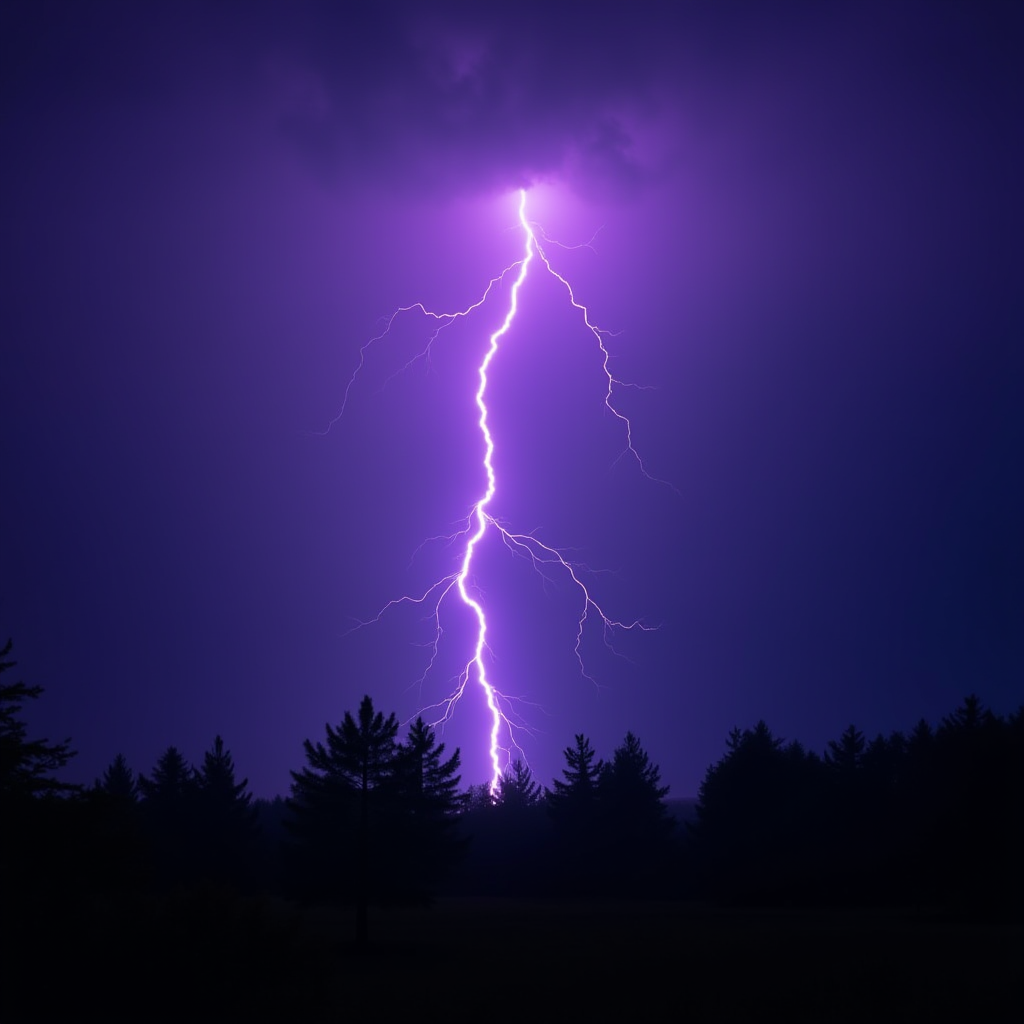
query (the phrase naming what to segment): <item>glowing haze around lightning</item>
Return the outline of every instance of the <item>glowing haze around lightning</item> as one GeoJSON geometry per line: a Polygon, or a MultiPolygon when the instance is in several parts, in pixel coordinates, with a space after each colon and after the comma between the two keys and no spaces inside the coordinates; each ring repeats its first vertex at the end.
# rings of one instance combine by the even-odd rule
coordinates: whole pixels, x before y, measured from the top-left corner
{"type": "Polygon", "coordinates": [[[491,279],[480,298],[464,310],[437,314],[419,303],[398,308],[386,321],[383,331],[362,346],[358,364],[346,386],[341,409],[332,424],[342,417],[352,386],[363,367],[368,349],[387,335],[398,315],[414,311],[437,323],[424,349],[401,369],[428,355],[440,332],[456,320],[468,316],[486,302],[494,287],[515,272],[504,320],[492,334],[478,368],[478,382],[475,398],[483,447],[482,465],[487,486],[473,504],[464,526],[446,540],[464,544],[458,571],[436,580],[423,594],[402,596],[388,602],[372,620],[358,624],[364,626],[377,621],[394,605],[407,603],[431,605],[434,634],[429,662],[419,681],[425,680],[435,663],[442,637],[441,608],[453,591],[475,618],[476,630],[472,651],[447,698],[422,710],[434,713],[433,726],[448,721],[471,681],[481,688],[490,714],[488,750],[492,771],[490,787],[494,793],[514,750],[522,750],[517,739],[519,720],[512,710],[512,699],[498,689],[487,673],[488,621],[482,598],[474,595],[470,584],[476,550],[489,530],[495,530],[509,550],[525,557],[545,579],[549,571],[561,573],[579,593],[580,609],[573,649],[582,674],[590,680],[581,652],[584,631],[593,614],[608,647],[616,630],[653,629],[639,621],[619,621],[607,615],[593,598],[583,577],[586,567],[569,559],[561,550],[543,543],[531,534],[516,534],[500,523],[489,510],[499,486],[494,462],[495,442],[490,429],[487,396],[491,363],[516,319],[520,290],[535,259],[565,288],[571,305],[580,312],[585,325],[596,341],[607,385],[603,405],[622,426],[625,443],[623,454],[631,455],[643,474],[654,481],[633,445],[631,421],[613,405],[615,386],[626,386],[612,375],[609,366],[610,354],[605,344],[606,331],[593,324],[587,307],[578,301],[569,282],[553,268],[542,245],[548,238],[534,229],[526,214],[527,192],[519,190],[518,219],[524,235],[523,256],[491,279]]]}

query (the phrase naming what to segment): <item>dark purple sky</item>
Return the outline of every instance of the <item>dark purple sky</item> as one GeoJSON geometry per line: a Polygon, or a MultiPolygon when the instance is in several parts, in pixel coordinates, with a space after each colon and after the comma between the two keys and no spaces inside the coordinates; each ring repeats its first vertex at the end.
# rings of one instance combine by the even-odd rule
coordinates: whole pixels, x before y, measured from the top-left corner
{"type": "MultiPolygon", "coordinates": [[[[597,689],[574,669],[571,592],[538,582],[498,547],[481,552],[478,580],[492,617],[493,678],[528,701],[525,750],[540,780],[550,783],[575,732],[585,731],[605,756],[633,729],[678,797],[693,794],[731,727],[765,719],[776,732],[820,749],[851,721],[871,734],[947,714],[971,690],[1001,713],[1024,701],[1024,24],[1018,4],[394,5],[5,3],[0,19],[3,144],[0,247],[0,641],[12,636],[21,679],[47,690],[29,714],[33,732],[72,737],[80,752],[69,775],[90,782],[120,750],[142,771],[172,742],[196,761],[220,732],[259,796],[284,792],[306,737],[318,738],[366,693],[404,719],[448,690],[447,670],[415,688],[426,662],[424,623],[404,610],[352,635],[352,624],[452,568],[453,550],[420,542],[449,530],[479,493],[481,475],[472,391],[481,342],[504,313],[499,302],[440,336],[430,372],[421,364],[379,387],[425,341],[424,322],[407,318],[373,356],[330,432],[361,347],[398,304],[464,308],[521,249],[514,190],[531,184],[530,212],[553,237],[594,248],[550,251],[610,338],[617,376],[655,388],[621,396],[646,464],[680,493],[647,481],[621,453],[621,437],[606,414],[593,343],[549,280],[532,273],[521,295],[521,314],[491,378],[502,518],[600,568],[595,591],[611,614],[660,624],[660,632],[624,639],[619,660],[588,644],[597,689]]],[[[465,783],[488,778],[482,699],[472,690],[443,737],[463,750],[465,783]]],[[[464,618],[454,611],[444,640],[451,660],[465,648],[464,618]]]]}

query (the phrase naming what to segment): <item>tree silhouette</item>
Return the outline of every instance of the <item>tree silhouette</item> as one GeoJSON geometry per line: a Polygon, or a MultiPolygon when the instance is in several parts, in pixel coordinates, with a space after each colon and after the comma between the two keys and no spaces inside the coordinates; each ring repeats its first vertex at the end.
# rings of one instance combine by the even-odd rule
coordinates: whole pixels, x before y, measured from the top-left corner
{"type": "Polygon", "coordinates": [[[849,776],[860,767],[865,749],[864,735],[851,724],[843,733],[838,741],[830,740],[827,745],[827,749],[824,758],[826,764],[838,773],[849,776]]]}
{"type": "Polygon", "coordinates": [[[1019,730],[1014,729],[1014,719],[1002,719],[984,706],[976,694],[970,694],[951,714],[943,718],[935,734],[933,785],[946,805],[939,819],[941,830],[939,844],[927,854],[937,877],[942,879],[950,899],[966,907],[993,907],[1022,902],[1019,864],[1022,853],[1022,825],[1024,818],[1024,757],[1019,730]]]}
{"type": "Polygon", "coordinates": [[[821,760],[795,742],[786,745],[762,720],[752,729],[732,729],[727,740],[725,756],[709,768],[700,787],[696,823],[691,829],[697,866],[712,891],[727,899],[766,899],[781,895],[797,880],[806,878],[815,868],[821,841],[809,831],[821,814],[821,760]]]}
{"type": "Polygon", "coordinates": [[[457,838],[458,816],[466,801],[458,793],[460,754],[458,749],[447,761],[443,757],[446,745],[437,743],[435,732],[418,717],[410,728],[405,742],[398,747],[395,770],[396,788],[395,797],[404,811],[403,840],[408,849],[415,850],[415,855],[405,867],[403,877],[408,898],[425,898],[455,857],[463,852],[466,842],[457,838]]]}
{"type": "MultiPolygon", "coordinates": [[[[47,739],[30,739],[27,726],[22,717],[26,701],[37,699],[43,692],[42,686],[0,682],[0,861],[3,881],[0,885],[0,910],[8,932],[18,913],[43,922],[82,875],[82,843],[68,840],[80,827],[80,806],[75,799],[60,799],[78,794],[82,787],[60,781],[54,777],[74,755],[69,740],[54,744],[47,739]]],[[[9,640],[0,649],[0,674],[5,674],[17,664],[9,658],[13,643],[9,640]]]]}
{"type": "Polygon", "coordinates": [[[488,782],[469,785],[464,795],[464,811],[469,812],[486,812],[494,809],[494,795],[488,782]]]}
{"type": "Polygon", "coordinates": [[[105,771],[101,779],[97,780],[95,788],[115,800],[128,804],[133,804],[137,803],[139,795],[138,783],[123,754],[118,753],[105,771]]]}
{"type": "Polygon", "coordinates": [[[639,739],[628,731],[623,742],[613,753],[612,759],[602,767],[599,786],[606,870],[610,883],[620,889],[636,890],[642,877],[651,885],[659,884],[661,871],[666,867],[673,822],[663,801],[670,788],[660,784],[660,768],[651,762],[639,739]]]}
{"type": "Polygon", "coordinates": [[[637,737],[628,731],[622,745],[615,749],[611,762],[602,766],[600,778],[600,792],[602,799],[614,815],[629,819],[639,827],[651,826],[657,831],[664,831],[668,816],[663,800],[669,791],[669,786],[660,786],[660,768],[652,763],[637,737]]]}
{"type": "Polygon", "coordinates": [[[446,761],[442,760],[445,748],[443,743],[437,745],[435,733],[420,717],[410,727],[406,741],[399,746],[398,774],[402,796],[412,814],[451,816],[459,807],[458,787],[461,777],[457,774],[462,756],[458,750],[446,761]]]}
{"type": "Polygon", "coordinates": [[[599,783],[604,764],[599,758],[595,762],[596,754],[588,738],[578,733],[575,737],[575,746],[566,747],[563,752],[567,766],[563,771],[564,780],[554,779],[552,788],[546,795],[550,810],[556,820],[571,824],[593,819],[597,804],[599,783]]]}
{"type": "Polygon", "coordinates": [[[472,838],[461,880],[472,890],[485,891],[493,895],[515,896],[535,892],[551,870],[548,839],[549,824],[542,798],[543,787],[533,778],[531,769],[519,759],[508,765],[493,791],[486,785],[471,788],[467,810],[460,820],[464,831],[472,838]]]}
{"type": "Polygon", "coordinates": [[[168,747],[158,759],[151,776],[139,775],[138,786],[143,798],[141,808],[143,821],[152,846],[158,885],[165,887],[194,879],[196,870],[197,792],[196,772],[174,745],[168,747]]]}
{"type": "Polygon", "coordinates": [[[140,774],[138,780],[138,786],[143,796],[151,805],[159,804],[171,807],[182,805],[194,796],[196,788],[196,772],[176,747],[172,745],[167,748],[159,758],[150,777],[140,774]]]}
{"type": "Polygon", "coordinates": [[[939,730],[941,734],[963,736],[976,734],[985,727],[990,727],[995,723],[996,719],[992,712],[985,708],[977,695],[972,693],[965,698],[963,703],[949,715],[943,718],[939,730]]]}
{"type": "Polygon", "coordinates": [[[150,848],[144,835],[138,781],[123,754],[118,753],[86,795],[87,808],[90,825],[91,876],[99,888],[114,891],[142,887],[151,866],[150,848]]]}
{"type": "Polygon", "coordinates": [[[355,940],[359,947],[368,944],[368,908],[371,895],[380,897],[387,889],[388,871],[398,852],[388,842],[395,833],[398,752],[395,739],[399,728],[394,714],[375,713],[370,696],[363,697],[356,720],[348,711],[338,729],[326,724],[327,744],[304,740],[307,767],[293,773],[290,828],[302,847],[306,867],[327,895],[353,897],[356,908],[355,940]]]}
{"type": "Polygon", "coordinates": [[[601,857],[601,821],[600,780],[604,765],[585,736],[577,733],[574,745],[563,749],[567,767],[563,770],[564,780],[554,779],[552,789],[546,793],[547,808],[554,827],[554,862],[552,869],[557,871],[559,890],[580,893],[593,891],[599,884],[604,868],[601,857]]]}
{"type": "Polygon", "coordinates": [[[536,807],[540,804],[542,796],[542,785],[533,779],[531,770],[523,761],[516,759],[500,778],[494,801],[496,806],[507,812],[515,813],[536,807]]]}
{"type": "MultiPolygon", "coordinates": [[[[665,843],[672,831],[672,819],[664,803],[670,787],[662,784],[662,772],[650,759],[633,732],[627,732],[622,744],[615,749],[609,762],[601,767],[600,795],[607,826],[623,856],[630,843],[634,844],[637,852],[665,843]]],[[[631,854],[626,859],[635,860],[631,854]]]]}
{"type": "Polygon", "coordinates": [[[257,830],[256,814],[251,795],[247,790],[248,778],[235,782],[235,768],[230,752],[225,749],[222,738],[217,735],[212,748],[205,752],[203,763],[196,775],[197,812],[199,817],[197,835],[200,845],[201,871],[218,881],[244,881],[248,862],[257,830]]]}
{"type": "Polygon", "coordinates": [[[837,740],[828,740],[824,754],[827,794],[821,829],[825,840],[826,854],[823,860],[823,873],[827,874],[829,891],[843,899],[853,899],[867,884],[867,877],[876,866],[877,857],[881,853],[875,816],[885,811],[875,802],[882,796],[869,790],[870,775],[864,771],[866,745],[863,733],[851,723],[837,740]]]}
{"type": "Polygon", "coordinates": [[[252,820],[252,796],[247,790],[248,779],[243,779],[239,782],[235,782],[235,768],[230,751],[225,749],[222,738],[217,735],[213,747],[205,752],[203,763],[196,775],[197,788],[202,802],[217,809],[218,813],[244,820],[252,820]]]}
{"type": "MultiPolygon", "coordinates": [[[[70,748],[70,738],[58,743],[52,743],[47,739],[27,740],[27,726],[20,718],[25,701],[37,699],[44,691],[40,685],[27,686],[22,682],[0,685],[0,793],[5,804],[13,800],[40,795],[76,792],[79,786],[58,781],[51,774],[63,768],[76,753],[70,748]]],[[[0,652],[0,674],[16,666],[17,662],[7,660],[12,648],[10,638],[0,652]]]]}

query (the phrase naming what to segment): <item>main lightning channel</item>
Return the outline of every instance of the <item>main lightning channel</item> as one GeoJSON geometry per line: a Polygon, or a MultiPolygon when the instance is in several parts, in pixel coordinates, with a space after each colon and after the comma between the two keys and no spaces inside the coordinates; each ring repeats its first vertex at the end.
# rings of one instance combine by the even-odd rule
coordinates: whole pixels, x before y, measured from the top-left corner
{"type": "Polygon", "coordinates": [[[475,617],[477,628],[472,654],[458,675],[453,689],[444,699],[420,710],[434,713],[434,727],[447,722],[472,680],[481,688],[491,717],[488,751],[492,772],[490,791],[495,793],[514,751],[523,751],[516,735],[525,728],[513,711],[513,699],[500,691],[488,675],[485,657],[488,647],[488,620],[482,601],[470,591],[475,552],[490,528],[496,531],[511,554],[527,558],[534,570],[547,580],[549,571],[562,573],[578,592],[580,605],[573,650],[582,676],[595,683],[584,662],[582,648],[585,629],[593,614],[599,622],[604,643],[614,654],[613,637],[617,631],[656,629],[639,620],[619,620],[608,615],[593,597],[584,579],[589,567],[568,558],[564,551],[540,541],[532,534],[513,533],[488,511],[499,487],[494,463],[495,449],[487,404],[488,372],[503,340],[513,326],[519,306],[519,293],[535,257],[566,290],[571,305],[580,312],[583,322],[597,342],[606,383],[604,405],[624,429],[625,446],[621,455],[630,454],[644,476],[654,481],[633,444],[631,421],[614,404],[614,388],[630,386],[614,377],[609,367],[610,354],[604,340],[609,333],[592,322],[588,308],[577,299],[570,282],[551,265],[534,225],[527,217],[527,191],[519,190],[518,219],[524,235],[523,256],[491,279],[480,298],[464,309],[440,313],[429,310],[421,302],[397,308],[386,320],[383,330],[361,347],[358,363],[345,388],[341,409],[328,426],[328,431],[343,415],[352,388],[365,363],[369,349],[388,335],[398,315],[414,310],[437,323],[424,348],[391,376],[401,373],[419,360],[429,361],[433,345],[443,329],[481,307],[498,284],[515,271],[507,312],[500,326],[492,334],[478,369],[478,384],[475,396],[483,448],[482,464],[486,481],[484,492],[474,503],[461,528],[448,537],[431,539],[465,542],[459,570],[437,579],[421,595],[405,595],[387,602],[375,617],[354,627],[359,628],[378,622],[389,609],[400,604],[429,605],[434,631],[428,663],[418,682],[422,684],[436,664],[442,639],[441,610],[452,590],[475,617]],[[502,742],[503,728],[508,736],[507,745],[502,742]]]}
{"type": "Polygon", "coordinates": [[[487,641],[487,621],[483,607],[469,592],[466,585],[476,547],[494,520],[486,513],[498,487],[493,463],[494,443],[488,423],[488,411],[485,399],[488,381],[487,371],[498,349],[500,340],[510,329],[518,308],[518,294],[535,253],[535,236],[525,214],[526,192],[520,189],[519,219],[526,236],[525,254],[520,264],[518,276],[512,285],[509,308],[501,325],[490,337],[488,349],[478,369],[479,383],[475,398],[479,413],[478,424],[484,439],[485,450],[483,462],[487,480],[487,489],[475,505],[472,515],[476,520],[476,531],[468,538],[457,585],[461,600],[472,609],[477,619],[477,635],[474,653],[463,674],[464,679],[474,668],[492,717],[489,751],[492,768],[491,791],[497,788],[502,772],[499,733],[504,716],[494,687],[488,679],[483,657],[487,641]]]}

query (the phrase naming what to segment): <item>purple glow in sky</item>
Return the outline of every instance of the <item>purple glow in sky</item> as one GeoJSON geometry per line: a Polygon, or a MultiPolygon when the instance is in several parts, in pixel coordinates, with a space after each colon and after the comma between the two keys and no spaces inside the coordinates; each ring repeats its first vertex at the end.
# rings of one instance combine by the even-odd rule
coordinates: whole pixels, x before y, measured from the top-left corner
{"type": "MultiPolygon", "coordinates": [[[[431,606],[434,632],[428,666],[418,682],[423,685],[437,659],[443,635],[442,605],[454,589],[477,623],[470,661],[459,672],[454,689],[442,701],[421,709],[438,729],[448,723],[472,678],[480,686],[491,718],[486,745],[492,769],[490,788],[494,793],[502,776],[517,755],[526,756],[517,737],[518,717],[514,710],[516,699],[498,689],[485,664],[490,653],[487,617],[482,596],[473,576],[475,551],[489,530],[497,535],[511,553],[523,556],[545,582],[551,571],[559,571],[576,587],[581,608],[576,624],[573,648],[583,677],[591,679],[580,651],[590,615],[596,616],[605,645],[614,652],[610,637],[618,630],[650,630],[639,619],[628,623],[609,617],[595,601],[583,577],[592,573],[586,565],[573,562],[568,555],[538,539],[535,535],[511,532],[490,509],[499,487],[495,461],[495,442],[490,428],[487,398],[491,365],[507,335],[514,331],[522,287],[536,256],[547,270],[566,290],[569,303],[579,312],[584,327],[595,339],[605,380],[604,407],[620,425],[624,436],[622,453],[632,457],[644,475],[651,479],[632,443],[632,423],[614,406],[614,389],[626,387],[609,371],[610,354],[604,342],[607,333],[591,322],[587,308],[577,300],[570,283],[554,269],[537,235],[547,236],[527,218],[527,190],[518,190],[518,219],[523,232],[523,256],[488,283],[482,297],[463,311],[436,314],[419,303],[401,308],[388,319],[386,330],[361,348],[359,364],[344,393],[346,401],[360,369],[365,365],[367,349],[387,336],[398,314],[416,310],[438,325],[432,329],[426,348],[404,365],[403,371],[419,360],[430,361],[432,347],[442,329],[484,305],[495,287],[514,275],[507,297],[507,311],[499,326],[491,333],[479,365],[475,399],[483,451],[481,463],[485,486],[462,529],[440,540],[461,550],[458,569],[433,582],[424,594],[391,600],[374,621],[393,606],[405,603],[431,606]]],[[[533,370],[538,377],[546,373],[544,364],[533,370]]],[[[530,409],[524,409],[522,417],[529,419],[530,409]]]]}
{"type": "MultiPolygon", "coordinates": [[[[470,315],[451,320],[419,361],[435,322],[410,309],[373,345],[337,417],[360,351],[399,303],[422,299],[432,310],[468,310],[492,275],[524,258],[514,195],[528,188],[528,221],[577,249],[537,241],[609,338],[607,367],[563,284],[534,259],[486,391],[499,488],[487,514],[598,572],[593,591],[608,616],[659,628],[618,632],[611,657],[593,620],[578,650],[598,686],[582,676],[574,649],[580,592],[568,579],[546,581],[491,528],[475,547],[466,591],[487,611],[487,678],[523,701],[531,768],[548,785],[579,731],[606,757],[632,729],[678,796],[692,795],[732,728],[758,722],[819,751],[852,722],[870,735],[944,716],[971,690],[1003,714],[1024,702],[1024,145],[1024,17],[1020,3],[705,3],[580,5],[32,2],[0,8],[0,118],[4,140],[0,227],[0,644],[10,635],[21,679],[46,690],[29,717],[34,733],[75,741],[74,779],[91,782],[120,750],[142,772],[172,743],[196,762],[219,732],[258,795],[284,793],[303,744],[369,695],[403,720],[455,687],[477,632],[473,611],[452,600],[428,684],[416,685],[434,652],[433,606],[394,605],[372,628],[350,628],[404,592],[417,595],[461,568],[459,544],[422,543],[463,529],[486,485],[475,397],[482,347],[504,319],[513,270],[470,315]],[[678,489],[647,481],[623,448],[623,424],[605,408],[609,372],[651,390],[613,389],[648,472],[678,489]]],[[[445,726],[447,749],[461,748],[465,785],[494,777],[484,736],[494,721],[477,689],[445,726]]]]}

